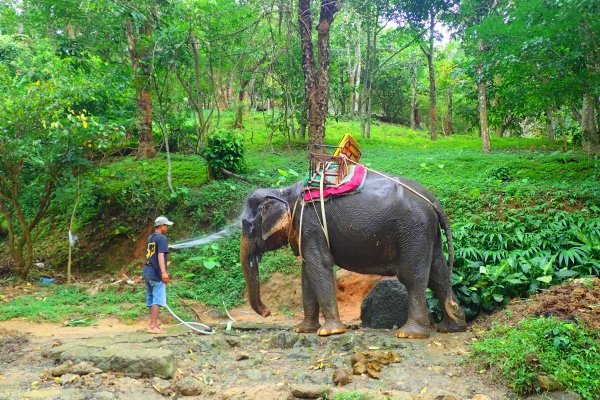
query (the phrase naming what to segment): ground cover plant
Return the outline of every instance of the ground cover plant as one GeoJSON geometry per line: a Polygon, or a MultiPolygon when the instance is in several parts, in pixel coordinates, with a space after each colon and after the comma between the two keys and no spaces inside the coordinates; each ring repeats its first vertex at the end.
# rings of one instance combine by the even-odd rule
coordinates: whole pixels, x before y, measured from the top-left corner
{"type": "Polygon", "coordinates": [[[598,331],[589,330],[576,322],[543,317],[525,319],[514,325],[493,326],[491,331],[484,334],[480,341],[471,345],[473,351],[472,357],[482,369],[481,373],[488,371],[496,375],[511,386],[520,395],[561,389],[575,391],[587,399],[597,399],[600,395],[600,345],[598,331]]]}
{"type": "MultiPolygon", "coordinates": [[[[364,163],[371,168],[406,176],[424,184],[439,198],[451,218],[455,250],[454,288],[461,304],[471,318],[505,304],[512,298],[529,296],[539,289],[573,278],[598,273],[599,231],[598,188],[596,184],[599,169],[596,161],[589,161],[582,153],[557,151],[555,143],[534,139],[494,138],[496,150],[491,156],[479,153],[476,137],[459,135],[430,142],[426,133],[382,123],[372,126],[372,139],[360,140],[364,163]]],[[[166,185],[166,161],[165,157],[137,162],[127,158],[103,164],[90,180],[96,183],[89,185],[89,203],[82,206],[78,227],[90,229],[88,221],[99,216],[93,213],[97,204],[107,207],[100,219],[110,234],[103,238],[103,246],[109,246],[118,239],[143,240],[138,232],[152,222],[149,216],[161,209],[179,224],[170,234],[171,242],[211,232],[235,222],[247,194],[255,187],[280,187],[290,184],[304,175],[307,167],[306,152],[300,143],[288,144],[283,137],[273,137],[274,154],[264,143],[267,135],[255,133],[261,116],[254,115],[247,120],[243,136],[246,149],[246,176],[256,183],[230,179],[207,182],[208,172],[203,158],[191,155],[173,155],[173,182],[176,192],[170,192],[166,185]]],[[[179,281],[178,296],[218,307],[235,305],[243,301],[244,282],[239,265],[239,236],[235,235],[202,247],[173,252],[171,271],[179,281]]],[[[299,264],[288,250],[268,254],[261,266],[261,278],[266,279],[273,271],[298,274],[299,264]]],[[[351,121],[331,121],[327,143],[336,144],[342,134],[358,129],[358,123],[351,121]]],[[[107,263],[108,271],[115,271],[124,265],[112,262],[107,263]]],[[[134,264],[129,272],[134,276],[140,272],[141,264],[134,264]]],[[[52,271],[37,270],[32,277],[37,278],[52,271]]],[[[431,307],[435,312],[438,306],[432,301],[431,307]]],[[[55,216],[59,229],[61,218],[55,216]]]]}

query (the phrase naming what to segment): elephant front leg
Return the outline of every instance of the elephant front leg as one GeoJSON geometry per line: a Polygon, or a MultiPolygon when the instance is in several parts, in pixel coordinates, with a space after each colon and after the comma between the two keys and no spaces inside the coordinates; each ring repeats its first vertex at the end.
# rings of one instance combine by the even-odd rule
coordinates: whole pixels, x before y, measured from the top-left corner
{"type": "Polygon", "coordinates": [[[300,324],[296,326],[295,331],[301,333],[313,333],[318,331],[321,326],[319,322],[319,304],[307,274],[305,266],[303,262],[302,271],[302,289],[303,299],[304,319],[300,324]]]}
{"type": "Polygon", "coordinates": [[[345,326],[340,320],[336,297],[336,293],[332,262],[326,262],[322,264],[311,264],[307,262],[304,269],[316,297],[319,306],[325,318],[324,325],[317,330],[318,336],[326,336],[344,333],[346,330],[345,326]]]}

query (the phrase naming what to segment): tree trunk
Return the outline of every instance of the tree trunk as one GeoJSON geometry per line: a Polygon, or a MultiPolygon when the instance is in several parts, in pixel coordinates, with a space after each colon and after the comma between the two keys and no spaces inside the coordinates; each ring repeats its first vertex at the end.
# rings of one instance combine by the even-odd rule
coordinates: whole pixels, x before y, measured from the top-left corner
{"type": "Polygon", "coordinates": [[[430,10],[430,24],[429,29],[430,33],[428,49],[421,45],[421,49],[425,54],[428,62],[429,84],[430,117],[430,130],[431,140],[437,140],[437,121],[436,98],[435,73],[434,56],[434,44],[435,22],[435,13],[430,10]]]}
{"type": "Polygon", "coordinates": [[[420,122],[418,116],[418,105],[417,78],[417,74],[418,70],[416,65],[411,66],[411,81],[412,91],[410,107],[411,107],[410,114],[410,128],[414,130],[416,129],[420,129],[420,122]]]}
{"type": "Polygon", "coordinates": [[[448,90],[448,99],[447,112],[445,120],[444,132],[446,136],[451,135],[452,133],[452,112],[453,104],[452,100],[453,94],[453,88],[451,85],[448,90]]]}
{"type": "Polygon", "coordinates": [[[552,111],[550,107],[545,108],[546,124],[547,139],[553,141],[555,140],[554,131],[554,123],[552,115],[552,111]]]}
{"type": "Polygon", "coordinates": [[[590,94],[585,94],[583,98],[582,121],[582,140],[583,148],[590,158],[600,154],[600,132],[598,131],[598,127],[596,123],[596,98],[590,94]]]}
{"type": "Polygon", "coordinates": [[[319,22],[317,26],[318,36],[317,42],[318,54],[317,72],[315,75],[315,66],[314,51],[311,34],[312,26],[310,7],[310,0],[300,0],[298,17],[299,21],[302,53],[302,64],[305,81],[305,96],[307,101],[309,142],[311,146],[323,144],[325,136],[325,123],[327,114],[329,82],[329,71],[330,67],[329,58],[330,47],[329,42],[329,34],[334,15],[337,10],[336,5],[337,1],[327,0],[322,0],[321,5],[319,22]]]}
{"type": "Polygon", "coordinates": [[[137,33],[132,25],[132,21],[127,21],[125,26],[127,35],[129,52],[134,73],[134,78],[133,80],[136,92],[136,97],[137,117],[139,133],[139,144],[136,159],[154,158],[156,155],[156,151],[153,140],[152,121],[152,104],[148,90],[151,75],[150,66],[147,61],[147,49],[138,44],[139,40],[139,35],[147,35],[150,30],[148,26],[142,26],[137,33]]]}
{"type": "Polygon", "coordinates": [[[486,86],[483,75],[482,67],[478,67],[478,80],[477,84],[478,96],[478,102],[480,125],[480,133],[482,140],[482,148],[483,152],[487,154],[491,153],[491,147],[488,123],[486,99],[486,86]]]}
{"type": "Polygon", "coordinates": [[[236,116],[236,120],[233,128],[243,129],[243,116],[245,109],[244,103],[244,99],[245,89],[249,82],[249,79],[244,79],[241,81],[240,88],[238,94],[238,102],[236,116]]]}
{"type": "MultiPolygon", "coordinates": [[[[360,100],[359,87],[360,89],[361,77],[362,62],[361,53],[360,40],[358,40],[357,45],[355,51],[355,71],[354,76],[355,74],[356,79],[354,87],[354,109],[353,111],[356,116],[359,112],[360,100]]],[[[358,29],[358,37],[360,37],[360,26],[358,29]]]]}
{"type": "MultiPolygon", "coordinates": [[[[491,147],[489,131],[487,112],[486,84],[484,75],[483,66],[479,65],[477,68],[477,80],[478,102],[480,125],[480,133],[482,140],[482,151],[487,154],[491,153],[491,147]]],[[[479,40],[479,48],[480,52],[485,51],[485,45],[483,40],[479,40]]]]}
{"type": "Polygon", "coordinates": [[[367,108],[367,97],[368,83],[370,78],[371,42],[371,38],[370,33],[371,29],[371,25],[367,23],[367,28],[366,32],[367,36],[366,53],[366,57],[364,69],[364,74],[362,90],[360,102],[361,107],[360,109],[361,131],[361,137],[364,138],[366,137],[366,130],[367,108]]]}

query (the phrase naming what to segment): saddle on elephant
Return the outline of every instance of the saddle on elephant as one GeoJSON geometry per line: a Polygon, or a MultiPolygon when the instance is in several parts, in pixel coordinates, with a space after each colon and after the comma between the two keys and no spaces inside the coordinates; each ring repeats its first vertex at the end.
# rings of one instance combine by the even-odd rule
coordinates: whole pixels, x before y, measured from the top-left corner
{"type": "Polygon", "coordinates": [[[323,199],[333,195],[352,194],[361,191],[366,178],[367,169],[364,166],[356,164],[360,158],[361,154],[358,144],[351,135],[345,134],[338,146],[319,146],[322,147],[332,147],[336,149],[333,155],[325,153],[310,153],[310,159],[309,170],[304,181],[302,197],[305,202],[323,199]],[[349,165],[349,161],[356,165],[349,165]]]}

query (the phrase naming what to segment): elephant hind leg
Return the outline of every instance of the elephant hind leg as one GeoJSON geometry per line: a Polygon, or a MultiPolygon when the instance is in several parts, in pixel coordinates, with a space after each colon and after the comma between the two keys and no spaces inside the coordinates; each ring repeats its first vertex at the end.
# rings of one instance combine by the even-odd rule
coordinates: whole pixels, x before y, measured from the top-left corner
{"type": "Polygon", "coordinates": [[[443,320],[435,326],[436,330],[440,332],[459,332],[466,331],[467,328],[465,314],[458,304],[456,303],[452,292],[450,272],[448,268],[441,249],[438,254],[434,257],[430,274],[429,282],[429,286],[433,291],[438,299],[443,313],[443,320]]]}
{"type": "MultiPolygon", "coordinates": [[[[397,331],[396,336],[400,338],[428,338],[431,330],[426,300],[426,283],[413,278],[419,276],[418,269],[398,276],[399,280],[405,285],[408,293],[408,317],[406,323],[397,331]]],[[[423,269],[420,269],[420,274],[423,274],[423,269]]],[[[400,270],[405,272],[405,269],[400,270]]]]}

